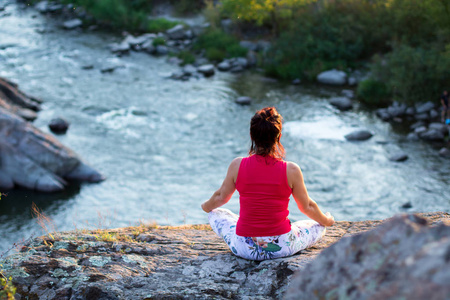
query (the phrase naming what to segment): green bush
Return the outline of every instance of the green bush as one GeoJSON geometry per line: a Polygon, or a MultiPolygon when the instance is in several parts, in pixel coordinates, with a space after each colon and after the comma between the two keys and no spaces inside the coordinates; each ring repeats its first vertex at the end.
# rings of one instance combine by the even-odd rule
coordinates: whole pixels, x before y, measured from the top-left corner
{"type": "Polygon", "coordinates": [[[136,30],[143,30],[147,21],[147,13],[151,10],[150,1],[138,0],[129,1],[123,0],[64,0],[63,3],[71,3],[77,6],[83,7],[95,20],[100,21],[112,27],[122,29],[135,31],[136,30]]]}
{"type": "Polygon", "coordinates": [[[221,60],[226,57],[230,57],[245,56],[248,50],[239,45],[239,41],[234,37],[230,35],[225,33],[221,30],[216,29],[212,29],[200,35],[194,45],[194,49],[198,50],[205,49],[206,57],[210,60],[221,60]]]}
{"type": "Polygon", "coordinates": [[[182,65],[191,64],[193,64],[194,63],[196,59],[194,54],[193,54],[189,51],[182,51],[178,53],[177,56],[179,58],[182,60],[182,65]]]}
{"type": "Polygon", "coordinates": [[[12,284],[12,280],[11,276],[8,280],[0,271],[0,299],[3,300],[14,300],[15,298],[14,296],[16,292],[16,287],[12,284]]]}
{"type": "Polygon", "coordinates": [[[153,39],[153,43],[152,41],[153,46],[164,45],[166,44],[166,42],[165,38],[161,37],[155,37],[157,38],[153,39]]]}
{"type": "Polygon", "coordinates": [[[363,81],[359,83],[357,91],[358,98],[363,102],[372,106],[384,106],[390,103],[390,93],[385,83],[377,80],[369,79],[363,81]]]}
{"type": "Polygon", "coordinates": [[[372,67],[372,77],[376,80],[382,80],[391,92],[394,99],[407,103],[421,102],[431,100],[435,100],[447,85],[450,77],[450,55],[449,47],[445,48],[440,51],[438,46],[430,45],[426,48],[416,47],[401,44],[394,47],[393,51],[382,57],[378,57],[375,61],[372,67]]]}

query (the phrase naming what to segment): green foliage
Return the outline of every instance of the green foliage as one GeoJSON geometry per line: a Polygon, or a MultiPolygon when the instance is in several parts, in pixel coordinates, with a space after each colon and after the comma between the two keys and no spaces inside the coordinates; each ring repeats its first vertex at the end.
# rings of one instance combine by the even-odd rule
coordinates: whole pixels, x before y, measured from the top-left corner
{"type": "Polygon", "coordinates": [[[146,22],[148,22],[146,28],[147,32],[152,32],[152,33],[165,31],[179,24],[180,24],[180,22],[174,21],[170,21],[166,19],[162,18],[159,18],[155,19],[151,19],[146,22]]]}
{"type": "Polygon", "coordinates": [[[210,60],[215,60],[217,61],[222,60],[227,57],[231,57],[246,56],[247,50],[239,45],[239,41],[234,37],[223,32],[223,31],[216,29],[212,29],[199,36],[193,48],[197,50],[205,49],[206,57],[210,60]]]}
{"type": "Polygon", "coordinates": [[[177,56],[179,58],[182,60],[182,65],[191,64],[193,64],[194,63],[196,59],[194,54],[193,54],[189,51],[182,51],[178,53],[177,56]]]}
{"type": "Polygon", "coordinates": [[[235,20],[242,20],[254,22],[258,25],[262,25],[267,22],[278,23],[273,25],[278,25],[279,22],[284,19],[288,19],[293,17],[293,11],[298,8],[315,1],[311,0],[223,0],[222,3],[223,7],[223,11],[235,20]]]}
{"type": "Polygon", "coordinates": [[[166,42],[165,38],[161,37],[155,37],[157,38],[153,39],[153,43],[152,41],[153,46],[164,45],[166,44],[166,42]]]}
{"type": "Polygon", "coordinates": [[[71,3],[75,5],[76,9],[82,8],[96,20],[108,25],[114,28],[132,31],[136,31],[157,32],[164,31],[180,23],[179,22],[169,21],[163,18],[153,19],[147,19],[152,9],[152,5],[153,1],[149,0],[61,0],[65,3],[71,3]]]}
{"type": "Polygon", "coordinates": [[[142,30],[147,22],[147,12],[151,10],[150,2],[143,0],[134,0],[130,1],[122,0],[64,0],[65,3],[71,3],[75,5],[76,9],[83,8],[95,19],[115,28],[131,30],[142,30]]]}
{"type": "Polygon", "coordinates": [[[202,9],[204,5],[203,1],[193,0],[172,0],[171,2],[173,3],[176,14],[181,15],[187,15],[197,13],[202,9]]]}
{"type": "Polygon", "coordinates": [[[358,86],[357,92],[358,98],[367,104],[374,106],[384,106],[389,104],[390,93],[385,83],[377,80],[369,79],[361,82],[358,86]]]}
{"type": "Polygon", "coordinates": [[[4,276],[2,272],[0,272],[0,300],[14,300],[14,296],[16,292],[16,288],[12,283],[12,279],[11,277],[7,278],[4,276]]]}
{"type": "Polygon", "coordinates": [[[391,92],[394,99],[408,103],[421,102],[431,100],[435,100],[447,85],[450,77],[450,56],[447,48],[440,51],[437,46],[424,48],[420,47],[414,47],[402,44],[394,47],[393,51],[382,58],[378,57],[372,67],[372,76],[377,80],[382,80],[391,92]]]}

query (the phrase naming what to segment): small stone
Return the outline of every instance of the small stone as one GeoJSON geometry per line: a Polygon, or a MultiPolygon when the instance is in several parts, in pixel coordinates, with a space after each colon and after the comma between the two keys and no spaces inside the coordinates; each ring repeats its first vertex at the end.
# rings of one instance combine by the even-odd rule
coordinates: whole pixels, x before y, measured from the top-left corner
{"type": "Polygon", "coordinates": [[[156,45],[156,49],[155,53],[158,55],[167,55],[169,51],[167,47],[163,45],[158,45],[157,47],[156,45]]]}
{"type": "Polygon", "coordinates": [[[58,117],[59,118],[52,119],[48,125],[51,131],[57,134],[65,134],[68,129],[69,125],[68,121],[62,118],[58,117]]]}
{"type": "Polygon", "coordinates": [[[242,40],[244,41],[240,41],[240,46],[247,49],[251,51],[258,51],[258,44],[250,41],[242,40]]]}
{"type": "Polygon", "coordinates": [[[210,64],[206,64],[199,67],[197,69],[198,72],[203,74],[205,77],[209,77],[214,75],[215,74],[214,65],[210,64]]]}
{"type": "Polygon", "coordinates": [[[330,104],[334,106],[339,109],[339,110],[344,111],[352,109],[353,105],[351,100],[345,97],[338,97],[330,100],[330,104]]]}
{"type": "Polygon", "coordinates": [[[218,70],[221,71],[225,72],[226,71],[230,70],[231,66],[231,64],[226,60],[223,61],[217,65],[218,70]]]}
{"type": "Polygon", "coordinates": [[[341,93],[343,96],[351,99],[354,98],[355,94],[355,92],[353,90],[345,89],[341,91],[341,93]]]}
{"type": "Polygon", "coordinates": [[[362,141],[370,139],[373,135],[370,131],[364,130],[358,130],[353,132],[352,132],[344,136],[348,141],[362,141]]]}
{"type": "Polygon", "coordinates": [[[384,121],[389,121],[392,117],[388,112],[386,108],[381,108],[383,109],[378,109],[376,110],[376,114],[378,117],[384,121]]]}
{"type": "Polygon", "coordinates": [[[414,130],[414,133],[418,135],[419,135],[426,132],[427,130],[428,129],[424,126],[418,126],[420,127],[416,127],[414,130]]]}
{"type": "Polygon", "coordinates": [[[439,152],[439,154],[441,157],[450,158],[450,151],[449,149],[444,147],[445,148],[441,148],[439,152]]]}
{"type": "Polygon", "coordinates": [[[128,53],[130,50],[130,46],[127,42],[123,42],[119,44],[117,43],[111,44],[110,47],[112,53],[116,53],[123,54],[128,53]]]}
{"type": "Polygon", "coordinates": [[[81,68],[84,70],[89,70],[94,69],[94,65],[92,64],[86,64],[85,66],[84,64],[81,68]]]}
{"type": "Polygon", "coordinates": [[[421,113],[419,114],[415,114],[414,117],[416,120],[420,120],[425,121],[429,120],[429,114],[427,113],[421,113]]]}
{"type": "Polygon", "coordinates": [[[244,71],[244,68],[241,66],[235,66],[231,68],[230,71],[232,73],[240,73],[244,71]]]}
{"type": "Polygon", "coordinates": [[[183,67],[183,71],[185,75],[190,75],[194,74],[197,70],[192,64],[188,64],[183,67]]]}
{"type": "Polygon", "coordinates": [[[419,136],[416,133],[412,132],[413,133],[409,133],[406,138],[408,139],[406,140],[414,141],[419,140],[419,136]]]}
{"type": "Polygon", "coordinates": [[[73,19],[68,21],[67,21],[63,23],[63,28],[69,30],[71,30],[81,26],[84,23],[79,19],[73,19]]]}
{"type": "Polygon", "coordinates": [[[298,78],[294,79],[291,83],[293,85],[300,85],[301,84],[301,80],[298,78]]]}
{"type": "Polygon", "coordinates": [[[409,202],[404,203],[401,207],[405,209],[409,209],[413,207],[411,202],[407,201],[409,202]]]}
{"type": "Polygon", "coordinates": [[[235,101],[237,104],[244,105],[250,105],[252,101],[252,98],[245,96],[240,96],[242,97],[238,97],[235,101]]]}
{"type": "Polygon", "coordinates": [[[184,26],[180,24],[179,24],[166,31],[166,33],[169,38],[169,39],[176,40],[183,39],[185,35],[184,26]]]}
{"type": "Polygon", "coordinates": [[[421,134],[419,134],[419,137],[425,140],[430,141],[443,141],[445,138],[444,134],[440,131],[435,129],[430,129],[425,132],[421,134]]]}
{"type": "Polygon", "coordinates": [[[435,104],[433,102],[429,101],[427,102],[422,104],[418,104],[416,107],[416,113],[418,114],[427,113],[432,110],[435,106],[435,104]]]}
{"type": "Polygon", "coordinates": [[[346,84],[347,80],[347,76],[345,72],[336,70],[330,70],[320,73],[317,77],[317,81],[323,84],[334,85],[342,85],[346,84]]]}
{"type": "Polygon", "coordinates": [[[408,155],[404,153],[401,152],[399,153],[394,154],[389,157],[389,160],[395,162],[402,162],[407,160],[408,159],[408,155]]]}

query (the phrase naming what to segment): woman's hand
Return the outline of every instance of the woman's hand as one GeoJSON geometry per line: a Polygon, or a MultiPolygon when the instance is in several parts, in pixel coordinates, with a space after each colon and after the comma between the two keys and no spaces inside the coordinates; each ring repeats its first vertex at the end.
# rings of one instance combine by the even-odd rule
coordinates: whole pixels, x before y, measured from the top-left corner
{"type": "Polygon", "coordinates": [[[335,223],[334,217],[332,216],[330,212],[326,212],[325,215],[328,218],[325,224],[321,224],[321,225],[326,227],[331,226],[335,223]]]}

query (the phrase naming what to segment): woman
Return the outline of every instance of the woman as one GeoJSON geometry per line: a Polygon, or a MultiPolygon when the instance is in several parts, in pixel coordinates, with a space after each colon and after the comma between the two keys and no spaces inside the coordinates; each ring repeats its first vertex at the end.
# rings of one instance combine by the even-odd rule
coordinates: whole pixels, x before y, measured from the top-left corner
{"type": "Polygon", "coordinates": [[[231,163],[222,185],[210,198],[201,205],[203,210],[209,214],[209,221],[213,230],[224,239],[234,254],[240,257],[253,260],[260,260],[278,258],[292,255],[315,244],[325,233],[325,227],[334,225],[334,219],[330,213],[323,214],[314,200],[309,197],[304,182],[302,172],[296,163],[283,161],[285,151],[280,141],[282,129],[282,117],[274,107],[267,107],[257,112],[251,120],[250,129],[250,134],[252,142],[248,157],[234,159],[231,163]],[[288,208],[289,198],[292,193],[299,210],[313,220],[299,221],[292,224],[287,217],[289,213],[288,208]],[[227,203],[237,188],[240,195],[240,216],[219,207],[227,203]]]}

